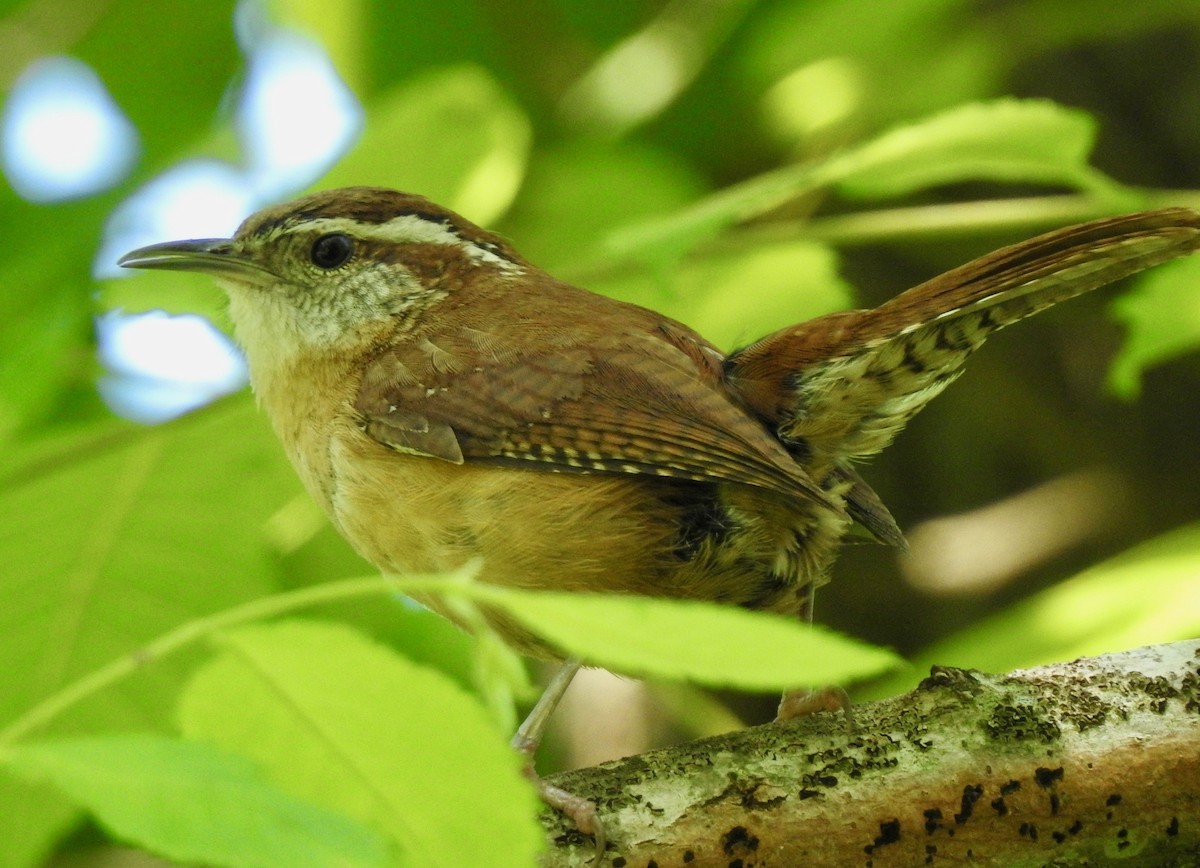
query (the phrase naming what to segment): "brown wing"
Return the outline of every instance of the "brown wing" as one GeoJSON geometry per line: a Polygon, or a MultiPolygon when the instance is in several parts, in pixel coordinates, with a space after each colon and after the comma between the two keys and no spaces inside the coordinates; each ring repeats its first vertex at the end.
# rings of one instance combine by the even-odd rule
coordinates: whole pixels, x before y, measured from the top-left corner
{"type": "Polygon", "coordinates": [[[963,362],[992,332],[1067,299],[1195,250],[1200,244],[1200,215],[1187,209],[1166,209],[1097,221],[1057,231],[994,252],[907,291],[874,310],[835,314],[782,330],[730,356],[726,364],[730,386],[765,419],[779,426],[782,434],[825,456],[862,457],[882,450],[915,413],[959,375],[963,362]]]}
{"type": "Polygon", "coordinates": [[[703,481],[726,481],[771,489],[792,497],[809,497],[840,511],[758,421],[729,399],[716,372],[720,354],[679,325],[660,319],[655,326],[608,333],[600,323],[549,329],[518,320],[506,326],[504,336],[481,326],[457,328],[398,343],[381,353],[368,365],[355,406],[369,436],[399,451],[455,462],[484,462],[558,471],[637,474],[703,481]]]}

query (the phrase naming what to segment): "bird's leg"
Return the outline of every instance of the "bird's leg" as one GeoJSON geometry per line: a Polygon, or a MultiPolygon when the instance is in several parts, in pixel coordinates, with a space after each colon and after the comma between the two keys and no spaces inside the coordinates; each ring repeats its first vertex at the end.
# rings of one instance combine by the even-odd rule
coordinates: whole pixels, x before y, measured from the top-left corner
{"type": "MultiPolygon", "coordinates": [[[[823,711],[842,711],[849,726],[853,727],[853,717],[849,695],[843,688],[836,686],[829,686],[816,690],[798,690],[784,692],[776,713],[775,722],[784,722],[798,717],[823,711]]],[[[810,587],[800,616],[811,628],[814,618],[815,588],[810,587]]]]}
{"type": "Polygon", "coordinates": [[[564,662],[555,674],[529,714],[518,729],[511,742],[513,748],[525,758],[524,773],[535,785],[542,800],[572,820],[581,833],[593,835],[597,853],[592,863],[596,865],[606,849],[606,837],[595,803],[545,782],[534,768],[533,757],[542,739],[549,720],[582,663],[576,657],[564,662]]]}

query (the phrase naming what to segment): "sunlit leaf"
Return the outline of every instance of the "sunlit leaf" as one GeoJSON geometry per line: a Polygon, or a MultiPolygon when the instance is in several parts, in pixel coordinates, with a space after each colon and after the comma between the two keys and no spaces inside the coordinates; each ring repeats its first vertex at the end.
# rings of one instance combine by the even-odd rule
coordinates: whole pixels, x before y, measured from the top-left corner
{"type": "Polygon", "coordinates": [[[349,154],[339,162],[321,182],[322,187],[357,185],[383,186],[418,193],[486,225],[509,207],[523,177],[531,132],[523,112],[482,68],[469,66],[427,72],[387,92],[367,106],[367,130],[349,154]]]}
{"type": "Polygon", "coordinates": [[[692,680],[706,685],[764,691],[847,683],[877,675],[899,664],[899,659],[889,651],[849,639],[824,628],[805,624],[798,619],[709,603],[630,596],[527,591],[476,584],[467,592],[479,602],[502,609],[511,617],[566,652],[620,673],[692,680]]]}
{"type": "Polygon", "coordinates": [[[1140,390],[1140,377],[1147,368],[1200,348],[1200,255],[1161,265],[1140,278],[1135,287],[1115,300],[1110,307],[1115,317],[1125,325],[1127,331],[1121,350],[1113,362],[1109,374],[1109,386],[1119,395],[1127,399],[1135,398],[1140,390]]]}
{"type": "MultiPolygon", "coordinates": [[[[0,438],[5,438],[31,418],[43,413],[61,391],[82,379],[89,364],[88,354],[94,349],[90,339],[90,306],[85,297],[90,283],[85,265],[70,258],[77,251],[62,249],[67,255],[57,264],[18,254],[0,266],[0,287],[20,287],[19,291],[0,292],[0,438]]],[[[5,226],[0,216],[0,229],[5,226]]]]}
{"type": "Polygon", "coordinates": [[[115,837],[176,861],[243,868],[302,864],[308,866],[382,866],[391,864],[380,836],[346,818],[300,800],[276,788],[246,760],[203,744],[144,734],[123,734],[28,743],[11,749],[1,758],[6,765],[36,780],[48,780],[95,817],[115,837]]]}
{"type": "MultiPolygon", "coordinates": [[[[997,90],[1002,68],[1013,62],[1014,46],[1007,43],[999,32],[989,32],[986,17],[954,0],[923,0],[919,2],[896,2],[892,0],[857,0],[853,3],[782,2],[765,5],[748,21],[745,37],[739,41],[748,92],[761,92],[788,75],[834,58],[854,71],[855,84],[841,108],[848,130],[879,127],[898,120],[914,118],[997,90]]],[[[833,99],[837,94],[811,93],[809,100],[833,99]]]]}
{"type": "MultiPolygon", "coordinates": [[[[265,422],[247,397],[236,397],[157,429],[116,423],[31,445],[4,457],[5,484],[0,489],[0,555],[10,579],[0,584],[0,632],[5,638],[5,665],[0,672],[0,719],[9,720],[74,679],[124,654],[184,621],[260,596],[274,586],[274,568],[260,528],[270,514],[298,486],[265,422]]],[[[72,712],[72,722],[120,724],[135,718],[144,726],[165,720],[162,694],[179,674],[176,663],[154,666],[153,675],[72,712]]]]}
{"type": "Polygon", "coordinates": [[[686,260],[665,277],[644,271],[616,278],[600,278],[590,282],[591,289],[649,307],[686,323],[725,351],[752,342],[781,327],[834,311],[853,307],[853,290],[838,274],[838,259],[833,249],[811,240],[749,245],[746,249],[686,260]]]}
{"type": "MultiPolygon", "coordinates": [[[[161,167],[168,155],[173,159],[210,129],[221,96],[237,66],[238,54],[230,22],[233,2],[203,3],[184,11],[169,5],[148,6],[136,0],[116,0],[56,16],[55,36],[30,40],[9,56],[13,76],[41,54],[65,53],[90,65],[126,116],[136,125],[143,171],[161,167]]],[[[7,184],[0,184],[0,227],[9,251],[0,265],[0,306],[0,437],[47,410],[64,390],[86,384],[90,371],[91,261],[95,253],[95,241],[116,199],[115,193],[54,205],[35,205],[20,199],[7,184]]],[[[12,8],[5,19],[16,31],[48,35],[37,21],[37,8],[12,8]]]]}
{"type": "Polygon", "coordinates": [[[185,733],[254,758],[272,778],[292,792],[365,821],[398,842],[413,864],[528,866],[542,844],[533,790],[518,772],[518,758],[489,720],[482,706],[441,674],[415,664],[343,626],[313,622],[288,622],[237,629],[221,637],[219,657],[199,671],[181,699],[179,714],[185,733]]]}
{"type": "Polygon", "coordinates": [[[369,4],[358,0],[332,5],[315,0],[274,0],[270,7],[275,20],[288,27],[319,36],[321,44],[342,79],[355,91],[359,91],[365,82],[364,68],[367,64],[363,43],[368,31],[369,4]]]}
{"type": "Polygon", "coordinates": [[[699,178],[677,157],[628,142],[618,149],[605,142],[576,141],[536,150],[531,158],[528,175],[513,209],[497,228],[516,243],[523,254],[540,266],[571,279],[570,268],[585,265],[595,255],[598,244],[613,227],[655,215],[670,214],[696,198],[705,190],[699,178]],[[565,275],[556,270],[561,265],[568,269],[565,275]]]}
{"type": "Polygon", "coordinates": [[[651,219],[618,228],[608,235],[603,244],[604,252],[615,261],[636,260],[653,268],[671,267],[700,242],[714,237],[733,224],[761,214],[796,196],[815,189],[824,183],[819,166],[806,164],[772,171],[740,183],[713,194],[667,217],[651,219]]]}
{"type": "Polygon", "coordinates": [[[1002,100],[988,103],[973,103],[894,129],[873,140],[819,162],[790,166],[763,174],[720,191],[671,216],[621,228],[608,237],[608,252],[617,260],[632,259],[659,265],[672,263],[699,243],[737,223],[763,214],[785,202],[823,188],[836,186],[844,194],[863,198],[890,197],[941,184],[973,180],[1069,185],[1110,197],[1115,207],[1140,201],[1086,164],[1094,135],[1094,124],[1088,115],[1045,101],[1002,100]]]}
{"type": "Polygon", "coordinates": [[[82,812],[56,788],[48,783],[34,783],[6,768],[0,762],[0,805],[4,805],[7,813],[0,820],[0,838],[3,842],[3,864],[14,866],[45,866],[56,842],[78,824],[82,812]]]}
{"type": "Polygon", "coordinates": [[[886,695],[907,689],[934,664],[968,667],[998,673],[1017,668],[1129,649],[1144,645],[1200,636],[1200,525],[1194,523],[1153,539],[974,624],[921,651],[912,661],[911,671],[872,687],[872,695],[886,695]]]}
{"type": "Polygon", "coordinates": [[[106,308],[132,313],[161,310],[171,314],[197,313],[227,332],[231,332],[226,311],[227,307],[224,294],[213,282],[209,276],[191,273],[160,271],[152,274],[108,279],[100,283],[99,298],[106,308]]]}
{"type": "Polygon", "coordinates": [[[118,0],[101,9],[94,26],[73,52],[96,69],[111,94],[137,127],[147,157],[157,163],[167,158],[175,159],[189,145],[208,134],[222,97],[242,60],[231,23],[235,2],[220,0],[185,10],[168,6],[148,7],[137,0],[118,0]],[[131,50],[131,38],[136,38],[137,50],[131,50]]]}
{"type": "Polygon", "coordinates": [[[687,322],[707,338],[726,350],[753,341],[776,329],[834,311],[853,307],[853,289],[838,275],[838,259],[833,249],[810,240],[757,246],[736,256],[730,255],[703,260],[685,267],[685,272],[699,272],[705,279],[698,281],[702,289],[687,322]]]}
{"type": "Polygon", "coordinates": [[[867,144],[831,161],[827,168],[844,194],[860,198],[895,197],[933,186],[969,180],[1054,184],[1103,189],[1114,185],[1086,164],[1095,138],[1095,121],[1086,113],[1041,100],[1000,100],[955,107],[935,116],[894,129],[867,144]]]}

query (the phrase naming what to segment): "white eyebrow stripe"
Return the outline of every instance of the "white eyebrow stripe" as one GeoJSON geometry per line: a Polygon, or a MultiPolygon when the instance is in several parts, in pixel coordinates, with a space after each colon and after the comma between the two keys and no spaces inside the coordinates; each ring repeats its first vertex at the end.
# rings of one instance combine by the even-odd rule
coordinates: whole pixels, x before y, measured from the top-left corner
{"type": "Polygon", "coordinates": [[[339,232],[373,241],[388,243],[427,243],[461,247],[473,261],[489,263],[508,270],[520,270],[519,266],[482,245],[458,235],[449,223],[436,222],[416,214],[402,214],[385,223],[367,223],[339,217],[309,219],[302,224],[304,229],[324,233],[339,232]]]}

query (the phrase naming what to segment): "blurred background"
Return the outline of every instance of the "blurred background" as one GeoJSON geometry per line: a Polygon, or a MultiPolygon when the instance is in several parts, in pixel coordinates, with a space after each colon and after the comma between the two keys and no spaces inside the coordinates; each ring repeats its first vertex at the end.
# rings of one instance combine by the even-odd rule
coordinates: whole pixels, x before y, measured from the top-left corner
{"type": "MultiPolygon", "coordinates": [[[[0,646],[11,645],[0,707],[5,717],[178,621],[275,590],[368,573],[305,499],[253,408],[215,288],[189,275],[118,276],[118,255],[155,240],[229,235],[249,212],[314,186],[367,183],[421,192],[510,237],[529,258],[569,280],[668,312],[729,349],[786,324],[839,308],[872,305],[976,255],[1066,223],[1140,207],[1200,203],[1200,4],[1147,0],[1132,7],[1095,0],[652,0],[442,0],[148,4],[135,0],[30,0],[0,4],[0,79],[3,85],[0,294],[0,513],[12,517],[0,534],[0,646]],[[828,157],[955,106],[1005,97],[1049,99],[1075,111],[1094,172],[1088,184],[985,172],[865,201],[833,186],[789,198],[718,237],[675,252],[627,243],[635,232],[733,184],[828,157]]],[[[932,662],[997,670],[1200,634],[1200,357],[1200,272],[1190,281],[1149,279],[1075,301],[993,338],[961,378],[864,472],[911,539],[908,555],[852,541],[818,599],[817,620],[912,658],[913,669],[856,693],[865,698],[911,687],[932,662]]],[[[588,672],[570,693],[546,768],[581,765],[771,717],[773,700],[631,681],[588,672]]],[[[469,683],[469,652],[462,637],[414,613],[366,603],[328,609],[469,683]]],[[[150,699],[176,676],[168,670],[83,714],[77,729],[139,716],[159,722],[150,699]]],[[[38,813],[20,832],[30,853],[47,849],[69,821],[38,813]]]]}

